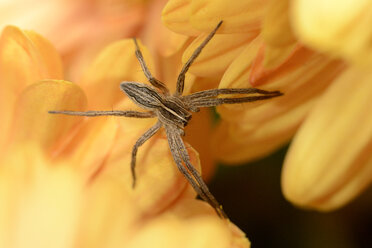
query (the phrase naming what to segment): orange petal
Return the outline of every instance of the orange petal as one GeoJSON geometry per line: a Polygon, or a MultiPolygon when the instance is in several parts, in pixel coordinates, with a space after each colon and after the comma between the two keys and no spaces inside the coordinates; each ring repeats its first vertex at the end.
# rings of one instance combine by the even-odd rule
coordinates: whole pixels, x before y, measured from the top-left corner
{"type": "MultiPolygon", "coordinates": [[[[190,68],[190,72],[197,76],[206,77],[215,77],[222,76],[222,74],[233,60],[240,54],[247,44],[249,44],[255,36],[255,34],[246,34],[235,34],[219,35],[215,35],[205,48],[202,51],[190,68]]],[[[192,54],[204,39],[206,38],[207,34],[205,34],[194,40],[194,41],[186,50],[183,55],[182,60],[184,64],[190,58],[192,54]]]]}
{"type": "Polygon", "coordinates": [[[200,110],[200,112],[193,114],[193,116],[185,131],[186,135],[184,139],[189,143],[201,154],[200,158],[202,167],[203,179],[207,180],[212,177],[216,166],[213,155],[210,149],[210,141],[212,133],[211,126],[212,128],[212,120],[211,116],[212,114],[210,110],[205,108],[200,110]]]}
{"type": "Polygon", "coordinates": [[[84,94],[79,87],[69,82],[53,80],[45,80],[30,86],[22,93],[18,100],[15,114],[15,118],[11,134],[14,142],[34,141],[38,143],[44,148],[49,150],[53,149],[53,145],[57,144],[60,139],[64,139],[73,126],[77,124],[81,119],[81,117],[66,116],[49,114],[48,111],[55,110],[74,110],[78,111],[85,107],[86,99],[84,94]]]}
{"type": "MultiPolygon", "coordinates": [[[[168,57],[176,53],[183,47],[184,47],[189,38],[188,36],[178,34],[170,30],[164,26],[160,19],[161,15],[161,9],[166,10],[163,9],[164,1],[155,1],[152,7],[151,17],[147,19],[147,24],[148,28],[145,29],[144,37],[145,37],[144,43],[147,44],[150,51],[156,51],[160,56],[164,57],[168,57]]],[[[173,1],[168,1],[167,5],[171,3],[173,1]]]]}
{"type": "Polygon", "coordinates": [[[363,71],[355,69],[350,69],[335,82],[324,94],[304,123],[295,138],[286,159],[282,177],[282,186],[285,196],[296,205],[313,208],[320,210],[330,210],[340,207],[355,197],[370,184],[372,169],[371,151],[372,147],[372,118],[368,113],[372,105],[372,89],[371,84],[372,74],[368,71],[363,71]],[[357,81],[357,84],[350,83],[357,81]]]}
{"type": "Polygon", "coordinates": [[[266,14],[263,22],[262,29],[261,33],[266,44],[270,46],[277,46],[281,47],[286,46],[293,44],[296,40],[294,34],[293,34],[289,17],[289,4],[290,4],[289,0],[283,0],[279,1],[273,1],[269,2],[266,14]]]}
{"type": "Polygon", "coordinates": [[[236,1],[232,2],[224,0],[193,0],[191,7],[192,8],[190,21],[192,26],[207,33],[211,30],[222,20],[224,21],[220,31],[222,33],[249,33],[251,32],[256,33],[261,28],[261,24],[264,17],[267,6],[266,1],[258,0],[236,1]]]}
{"type": "Polygon", "coordinates": [[[317,0],[313,1],[297,0],[293,2],[292,19],[292,23],[300,39],[306,44],[323,52],[327,52],[337,56],[341,56],[350,61],[369,66],[372,61],[372,48],[371,43],[372,33],[370,27],[372,20],[372,6],[370,1],[363,0],[349,1],[336,1],[338,0],[328,1],[317,0]]]}
{"type": "Polygon", "coordinates": [[[162,14],[162,20],[165,26],[175,32],[191,36],[198,36],[201,32],[192,27],[189,21],[191,13],[191,4],[192,0],[170,0],[163,9],[162,14]]]}
{"type": "MultiPolygon", "coordinates": [[[[272,90],[280,90],[285,94],[275,99],[240,105],[229,105],[218,107],[218,111],[224,121],[218,129],[213,143],[214,151],[222,161],[237,163],[265,155],[289,140],[314,103],[316,99],[323,91],[339,74],[344,68],[344,64],[321,55],[314,53],[306,59],[306,63],[299,66],[292,66],[291,62],[286,63],[276,74],[276,70],[266,75],[265,89],[272,90]]],[[[247,48],[231,65],[226,72],[220,84],[220,88],[243,88],[247,87],[247,79],[250,72],[249,64],[245,70],[244,57],[249,60],[253,53],[252,49],[255,43],[251,43],[252,48],[247,48]]],[[[290,60],[299,60],[296,56],[290,58],[290,60]]]]}
{"type": "Polygon", "coordinates": [[[119,177],[115,178],[108,176],[103,176],[89,184],[84,200],[83,210],[81,216],[80,234],[78,240],[79,247],[99,248],[108,246],[113,247],[127,247],[128,240],[132,239],[133,235],[137,232],[138,225],[141,220],[140,212],[136,207],[135,203],[130,196],[124,189],[125,182],[119,177]]]}
{"type": "Polygon", "coordinates": [[[11,125],[14,112],[14,105],[18,94],[27,86],[41,79],[50,78],[58,79],[62,78],[62,68],[60,59],[54,48],[49,42],[39,35],[30,31],[22,31],[16,27],[9,26],[4,29],[0,39],[0,110],[2,114],[0,125],[0,147],[3,147],[9,134],[9,130],[11,125]]]}
{"type": "Polygon", "coordinates": [[[0,209],[0,216],[2,217],[0,221],[0,244],[8,244],[2,247],[49,247],[52,242],[58,242],[55,247],[72,247],[75,239],[77,230],[80,210],[81,193],[83,184],[78,175],[65,164],[55,164],[55,166],[51,166],[37,145],[23,143],[16,147],[8,153],[1,157],[0,168],[0,198],[3,203],[0,209]]]}
{"type": "MultiPolygon", "coordinates": [[[[107,47],[99,54],[97,58],[86,72],[81,84],[82,87],[87,95],[89,103],[89,107],[94,110],[109,109],[125,97],[125,94],[120,89],[120,83],[124,81],[147,82],[147,80],[143,73],[139,63],[135,55],[135,48],[133,40],[127,39],[112,44],[107,47]]],[[[140,41],[138,41],[146,63],[153,76],[156,76],[153,63],[146,48],[141,45],[140,41]]]]}
{"type": "MultiPolygon", "coordinates": [[[[132,148],[136,141],[148,128],[154,124],[154,120],[122,119],[117,140],[106,162],[104,173],[114,177],[120,177],[125,183],[125,189],[133,198],[138,209],[145,214],[153,214],[158,213],[166,208],[178,198],[189,186],[183,175],[179,172],[170,152],[168,143],[162,132],[158,133],[139,148],[136,161],[136,168],[137,184],[135,189],[132,188],[132,179],[130,170],[131,154],[132,148]]],[[[197,152],[186,144],[191,159],[191,163],[200,171],[200,166],[197,152]]]]}
{"type": "Polygon", "coordinates": [[[217,217],[205,216],[197,218],[193,218],[182,220],[170,215],[164,215],[147,224],[138,234],[134,236],[130,247],[183,247],[187,248],[218,247],[250,247],[249,242],[246,240],[245,244],[239,244],[231,242],[232,234],[223,221],[217,217]],[[166,239],[167,243],[164,243],[164,239],[166,239]]]}
{"type": "Polygon", "coordinates": [[[30,31],[22,31],[16,27],[12,26],[9,26],[4,29],[0,39],[0,72],[1,90],[10,90],[10,93],[15,94],[19,94],[25,87],[39,80],[46,79],[62,79],[62,67],[60,59],[55,49],[46,39],[34,32],[30,31]]]}

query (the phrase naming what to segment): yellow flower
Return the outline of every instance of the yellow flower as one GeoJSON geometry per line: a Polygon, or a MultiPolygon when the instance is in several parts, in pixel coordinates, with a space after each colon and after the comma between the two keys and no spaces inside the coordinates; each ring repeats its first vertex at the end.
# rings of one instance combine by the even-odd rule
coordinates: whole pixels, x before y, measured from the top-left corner
{"type": "MultiPolygon", "coordinates": [[[[21,30],[12,26],[5,28],[0,38],[0,109],[2,113],[0,144],[0,202],[0,247],[50,247],[50,243],[57,247],[164,247],[164,240],[169,246],[194,247],[249,247],[249,242],[241,231],[232,224],[217,217],[209,205],[195,198],[195,193],[174,165],[166,140],[162,134],[158,135],[140,149],[137,161],[138,184],[135,190],[131,189],[130,162],[131,149],[137,138],[151,125],[153,121],[108,117],[90,118],[48,115],[47,110],[69,109],[74,110],[93,109],[137,109],[119,90],[118,85],[122,80],[146,82],[134,53],[134,46],[131,40],[118,41],[105,48],[97,57],[81,79],[80,86],[63,80],[61,61],[56,51],[48,41],[34,32],[21,30]]],[[[200,165],[197,152],[189,146],[188,150],[193,164],[200,169],[200,165]]],[[[142,47],[145,59],[156,76],[154,65],[148,51],[142,47]]],[[[169,69],[178,67],[169,58],[169,69]]]]}
{"type": "MultiPolygon", "coordinates": [[[[196,35],[211,28],[220,20],[224,21],[218,35],[204,51],[190,71],[198,77],[215,75],[214,87],[226,88],[248,87],[252,86],[270,90],[279,90],[284,92],[284,96],[269,101],[237,106],[224,106],[216,108],[222,119],[217,128],[213,142],[214,152],[219,159],[229,163],[239,163],[264,156],[287,142],[296,134],[285,163],[282,180],[283,191],[287,199],[298,205],[323,210],[330,210],[341,206],[353,198],[370,183],[371,157],[369,153],[372,135],[369,115],[367,113],[371,105],[371,73],[367,70],[371,63],[371,32],[368,27],[371,17],[371,10],[369,1],[338,1],[334,3],[327,1],[286,0],[282,1],[265,1],[255,0],[234,2],[223,0],[171,0],[163,10],[163,20],[168,27],[174,31],[188,35],[196,35]]],[[[194,43],[186,51],[184,57],[193,49],[194,43]]],[[[208,81],[207,88],[212,84],[208,81]]]]}

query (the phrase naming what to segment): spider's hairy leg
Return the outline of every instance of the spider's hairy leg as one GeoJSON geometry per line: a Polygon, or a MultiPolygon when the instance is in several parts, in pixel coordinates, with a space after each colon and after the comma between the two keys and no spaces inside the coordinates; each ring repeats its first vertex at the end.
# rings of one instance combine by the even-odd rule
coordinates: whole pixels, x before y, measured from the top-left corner
{"type": "Polygon", "coordinates": [[[190,159],[186,149],[182,140],[178,133],[173,130],[166,128],[166,132],[171,152],[175,162],[176,162],[177,166],[180,171],[186,178],[197,193],[201,198],[212,206],[215,210],[218,215],[223,218],[227,218],[227,216],[222,209],[221,205],[217,202],[213,195],[210,192],[207,186],[202,179],[198,171],[194,168],[190,162],[190,159]],[[187,169],[183,166],[182,161],[184,161],[186,165],[187,169]]]}
{"type": "Polygon", "coordinates": [[[147,112],[129,111],[86,111],[82,112],[78,111],[48,111],[48,113],[53,114],[61,114],[65,115],[82,116],[90,117],[105,116],[121,116],[125,117],[142,118],[150,118],[155,117],[155,114],[151,112],[147,112]]]}
{"type": "Polygon", "coordinates": [[[215,34],[218,29],[221,25],[223,21],[220,21],[214,29],[197,48],[193,53],[189,59],[184,65],[178,77],[177,82],[176,90],[175,94],[178,95],[182,95],[184,88],[185,75],[191,65],[201,52],[202,50],[212,38],[215,34]]]}
{"type": "Polygon", "coordinates": [[[186,96],[182,96],[182,99],[188,100],[201,99],[205,98],[216,97],[220,95],[235,94],[258,94],[267,95],[278,96],[282,95],[282,93],[278,91],[268,91],[255,88],[223,88],[219,89],[211,89],[197,92],[186,96]]]}
{"type": "Polygon", "coordinates": [[[156,87],[161,90],[164,94],[169,95],[169,91],[167,87],[160,81],[153,77],[146,64],[141,51],[137,42],[136,38],[133,38],[134,43],[136,48],[135,53],[135,54],[137,58],[146,77],[153,86],[156,87]]]}
{"type": "Polygon", "coordinates": [[[246,89],[217,89],[194,93],[194,94],[184,97],[185,101],[191,106],[195,108],[206,107],[212,107],[224,104],[235,104],[242,103],[251,102],[268,99],[276,97],[283,95],[280,91],[266,91],[258,89],[252,88],[248,88],[246,89]],[[214,98],[222,94],[255,94],[262,94],[258,95],[243,97],[223,98],[214,98]]]}
{"type": "Polygon", "coordinates": [[[142,145],[149,139],[160,129],[162,123],[158,122],[157,123],[145,132],[136,142],[132,150],[131,163],[132,184],[132,188],[135,188],[136,182],[136,176],[135,172],[136,158],[137,152],[139,147],[142,145]]]}

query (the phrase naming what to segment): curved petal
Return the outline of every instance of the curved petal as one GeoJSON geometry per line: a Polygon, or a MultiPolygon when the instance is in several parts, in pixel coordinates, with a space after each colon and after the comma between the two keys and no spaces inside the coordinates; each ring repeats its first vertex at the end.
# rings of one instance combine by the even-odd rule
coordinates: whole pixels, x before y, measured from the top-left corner
{"type": "Polygon", "coordinates": [[[52,166],[44,155],[41,149],[33,143],[23,143],[16,146],[6,154],[1,156],[0,167],[0,198],[3,203],[0,207],[0,244],[4,247],[49,247],[51,243],[58,242],[55,247],[72,247],[76,236],[79,213],[80,213],[80,203],[83,184],[77,173],[66,164],[60,163],[52,166]]]}
{"type": "Polygon", "coordinates": [[[58,79],[62,78],[62,66],[61,61],[55,49],[49,42],[39,35],[30,31],[24,31],[12,26],[8,26],[3,31],[0,38],[0,109],[1,113],[0,130],[0,147],[3,147],[9,134],[14,112],[14,105],[18,94],[27,86],[39,80],[49,78],[58,79]]]}
{"type": "MultiPolygon", "coordinates": [[[[167,140],[163,135],[162,131],[160,131],[142,145],[138,150],[136,162],[136,174],[137,180],[135,189],[132,188],[132,178],[130,168],[132,149],[137,139],[156,122],[152,120],[121,118],[117,136],[118,138],[105,162],[105,168],[101,174],[108,175],[121,178],[125,184],[124,190],[129,193],[136,205],[143,215],[152,215],[161,212],[180,197],[190,186],[184,177],[178,170],[176,165],[170,152],[167,140]]],[[[195,150],[186,144],[191,162],[199,171],[200,169],[199,156],[195,150]]],[[[192,196],[186,195],[188,197],[194,197],[196,193],[193,192],[192,196]]]]}
{"type": "Polygon", "coordinates": [[[308,45],[317,49],[323,51],[340,56],[357,63],[363,63],[369,65],[372,60],[372,48],[371,44],[372,32],[369,25],[372,21],[372,7],[371,2],[367,0],[347,1],[346,0],[340,1],[335,0],[329,1],[315,0],[317,1],[297,0],[293,2],[292,17],[292,23],[301,40],[308,45]]]}
{"type": "Polygon", "coordinates": [[[13,94],[18,94],[27,86],[39,80],[46,79],[62,79],[62,66],[61,61],[54,47],[44,38],[36,33],[31,31],[23,31],[16,27],[12,26],[8,26],[4,29],[0,39],[0,70],[1,90],[9,90],[13,94]]]}
{"type": "MultiPolygon", "coordinates": [[[[87,95],[89,103],[89,108],[96,110],[106,110],[111,108],[121,100],[125,98],[125,94],[120,90],[120,83],[123,81],[147,82],[147,80],[143,73],[139,63],[135,55],[135,48],[133,40],[129,39],[125,39],[114,43],[105,48],[98,56],[84,75],[81,85],[87,95]]],[[[152,75],[156,77],[156,75],[153,62],[146,48],[141,45],[139,41],[138,42],[146,63],[152,75]]]]}
{"type": "Polygon", "coordinates": [[[256,33],[261,27],[262,21],[264,17],[267,6],[266,1],[258,0],[234,1],[234,3],[228,0],[193,0],[191,7],[191,16],[190,21],[192,26],[199,30],[206,32],[211,30],[222,20],[225,22],[221,28],[220,33],[247,33],[251,32],[256,33]]]}
{"type": "Polygon", "coordinates": [[[66,81],[50,80],[46,80],[29,86],[20,96],[17,103],[14,122],[12,128],[11,136],[13,142],[17,142],[33,141],[40,144],[43,148],[52,151],[55,145],[68,134],[72,127],[74,127],[83,118],[74,116],[54,115],[48,113],[48,111],[55,110],[74,110],[78,111],[85,107],[86,99],[84,94],[79,87],[72,83],[66,81]]]}
{"type": "MultiPolygon", "coordinates": [[[[241,105],[231,105],[221,106],[217,108],[222,118],[223,122],[217,130],[213,145],[214,152],[221,160],[232,163],[238,163],[265,155],[289,140],[303,120],[317,98],[323,91],[339,74],[344,68],[343,64],[315,53],[311,53],[304,58],[293,56],[289,57],[288,61],[265,75],[263,79],[264,86],[262,88],[270,90],[281,90],[284,95],[274,99],[241,105]],[[301,59],[307,62],[299,65],[295,62],[301,59]]],[[[257,45],[256,41],[252,42],[231,65],[225,73],[219,88],[247,88],[249,76],[253,69],[249,62],[254,56],[257,45]]]]}
{"type": "MultiPolygon", "coordinates": [[[[240,54],[247,44],[249,44],[255,36],[257,34],[246,34],[237,34],[215,35],[213,38],[202,51],[198,57],[192,65],[189,71],[195,75],[202,77],[215,77],[222,76],[222,74],[234,59],[240,54]]],[[[207,34],[205,34],[200,36],[196,39],[193,42],[185,51],[182,58],[182,62],[185,63],[191,56],[196,49],[205,38],[206,38],[207,34]]]]}
{"type": "Polygon", "coordinates": [[[322,210],[330,210],[340,207],[355,197],[371,183],[372,163],[371,155],[372,143],[372,118],[368,114],[372,105],[372,87],[371,83],[372,73],[355,69],[350,69],[326,91],[297,134],[287,155],[282,176],[282,187],[285,197],[297,205],[322,210]],[[349,83],[357,80],[357,83],[349,83]]]}
{"type": "Polygon", "coordinates": [[[175,32],[191,36],[198,36],[201,32],[192,27],[189,21],[191,13],[191,4],[192,0],[169,0],[162,12],[162,20],[165,26],[175,32]]]}
{"type": "Polygon", "coordinates": [[[180,247],[189,248],[218,247],[251,247],[248,240],[244,243],[233,243],[231,231],[227,228],[225,223],[217,217],[205,216],[196,218],[180,219],[167,215],[166,216],[162,216],[148,224],[135,236],[131,244],[132,248],[141,247],[180,247]],[[167,243],[164,243],[164,239],[166,239],[167,243]]]}
{"type": "Polygon", "coordinates": [[[266,12],[262,27],[261,33],[266,44],[272,46],[277,46],[281,47],[290,45],[296,42],[296,39],[293,33],[290,21],[289,14],[290,0],[282,0],[280,1],[270,1],[268,4],[267,12],[266,12]]]}

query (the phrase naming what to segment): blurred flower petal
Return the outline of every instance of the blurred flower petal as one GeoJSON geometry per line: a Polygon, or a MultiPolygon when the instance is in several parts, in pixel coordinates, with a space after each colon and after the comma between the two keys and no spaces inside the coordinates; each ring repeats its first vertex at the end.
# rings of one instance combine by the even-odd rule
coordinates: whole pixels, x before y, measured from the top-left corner
{"type": "Polygon", "coordinates": [[[319,50],[328,52],[335,55],[343,57],[354,62],[367,64],[372,62],[372,47],[371,42],[372,36],[372,32],[369,25],[372,21],[372,5],[370,1],[366,0],[346,1],[347,0],[339,1],[335,0],[331,1],[327,1],[317,0],[313,1],[301,0],[296,0],[293,4],[292,18],[294,27],[299,36],[306,44],[319,50]]]}
{"type": "Polygon", "coordinates": [[[13,94],[17,94],[30,84],[42,79],[52,78],[53,79],[62,79],[62,65],[59,57],[56,51],[50,43],[38,34],[29,31],[27,32],[22,31],[16,27],[9,26],[4,29],[0,39],[0,64],[1,90],[9,90],[13,94]]]}
{"type": "Polygon", "coordinates": [[[282,179],[282,185],[285,196],[296,205],[314,208],[321,210],[331,210],[344,204],[356,196],[371,182],[372,164],[371,157],[372,141],[372,117],[368,114],[372,105],[372,76],[371,72],[367,72],[355,69],[350,69],[327,90],[307,119],[296,136],[285,162],[282,179]]]}
{"type": "Polygon", "coordinates": [[[62,67],[60,59],[57,53],[51,44],[41,36],[29,31],[21,31],[18,27],[8,26],[3,31],[0,38],[0,109],[2,116],[0,123],[0,147],[3,147],[9,134],[16,97],[27,86],[39,80],[47,78],[53,78],[58,79],[62,78],[62,67]]]}
{"type": "Polygon", "coordinates": [[[2,203],[0,209],[0,216],[5,218],[0,218],[0,244],[8,244],[4,247],[45,247],[50,247],[50,244],[56,242],[55,247],[72,247],[74,238],[76,235],[78,218],[80,211],[79,197],[82,189],[82,185],[76,172],[65,164],[61,164],[51,167],[41,150],[33,144],[22,143],[8,153],[1,157],[0,165],[0,198],[2,203]]]}
{"type": "Polygon", "coordinates": [[[82,117],[57,115],[48,114],[48,111],[55,110],[81,110],[85,107],[86,101],[85,95],[79,87],[69,82],[54,80],[46,80],[31,85],[21,94],[17,103],[12,133],[15,142],[23,142],[32,140],[40,144],[43,148],[53,149],[53,146],[57,144],[60,139],[64,139],[66,135],[72,127],[82,120],[82,117]]]}
{"type": "Polygon", "coordinates": [[[279,1],[273,1],[269,2],[266,14],[263,22],[262,29],[261,33],[266,44],[266,45],[270,46],[281,47],[290,45],[296,42],[296,39],[292,31],[291,24],[289,18],[289,0],[283,0],[279,1]]]}
{"type": "MultiPolygon", "coordinates": [[[[224,222],[216,217],[210,216],[181,220],[171,215],[168,215],[153,221],[147,225],[135,236],[131,247],[135,248],[144,247],[179,247],[184,248],[221,247],[230,247],[230,239],[231,235],[228,231],[224,222]],[[166,244],[163,242],[166,236],[166,244]]],[[[248,245],[240,247],[249,247],[248,245]]]]}
{"type": "MultiPolygon", "coordinates": [[[[123,81],[132,81],[146,83],[147,80],[135,55],[135,48],[133,40],[127,39],[112,44],[105,48],[98,56],[87,71],[82,81],[81,85],[87,95],[90,109],[99,110],[110,108],[127,96],[120,90],[120,83],[123,81]]],[[[153,75],[156,76],[153,62],[146,48],[142,46],[139,40],[138,41],[146,63],[153,75]]]]}

